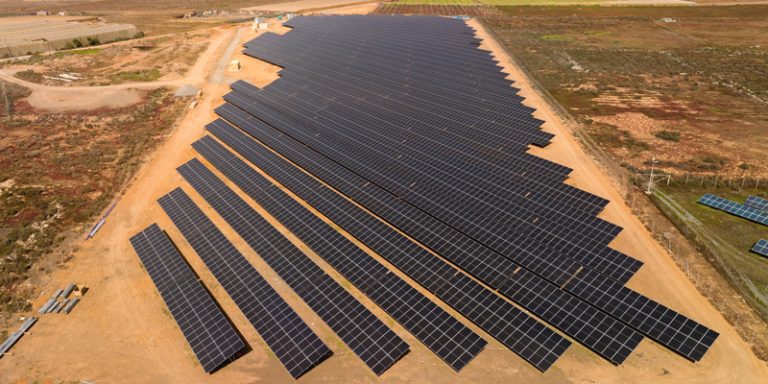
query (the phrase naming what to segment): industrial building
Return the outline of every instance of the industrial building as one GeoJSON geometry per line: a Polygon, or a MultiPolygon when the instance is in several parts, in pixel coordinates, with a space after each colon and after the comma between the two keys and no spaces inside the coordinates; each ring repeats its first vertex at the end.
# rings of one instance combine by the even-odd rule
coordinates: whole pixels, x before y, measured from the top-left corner
{"type": "Polygon", "coordinates": [[[85,44],[88,38],[96,39],[103,43],[111,41],[129,39],[134,37],[138,31],[132,24],[111,24],[101,23],[41,20],[32,22],[0,26],[0,56],[5,57],[19,56],[34,53],[59,50],[65,48],[67,43],[71,43],[76,39],[85,44]]]}

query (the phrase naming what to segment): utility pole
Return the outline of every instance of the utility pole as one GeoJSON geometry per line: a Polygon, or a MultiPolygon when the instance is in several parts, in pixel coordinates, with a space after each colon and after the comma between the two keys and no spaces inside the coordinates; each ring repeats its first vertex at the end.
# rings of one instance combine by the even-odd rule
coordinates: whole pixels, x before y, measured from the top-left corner
{"type": "Polygon", "coordinates": [[[652,193],[652,189],[654,174],[653,174],[655,166],[656,161],[655,158],[652,158],[652,167],[649,181],[647,193],[650,194],[652,193]]]}

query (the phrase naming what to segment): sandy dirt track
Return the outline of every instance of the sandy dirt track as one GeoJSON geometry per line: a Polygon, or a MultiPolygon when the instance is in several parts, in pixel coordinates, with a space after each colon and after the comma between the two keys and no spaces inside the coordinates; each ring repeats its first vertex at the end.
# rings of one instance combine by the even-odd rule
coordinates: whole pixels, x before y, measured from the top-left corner
{"type": "MultiPolygon", "coordinates": [[[[405,382],[446,383],[482,383],[505,382],[548,383],[768,383],[768,368],[756,359],[731,328],[702,297],[623,205],[618,194],[542,102],[521,78],[493,41],[487,40],[482,47],[493,50],[527,98],[525,103],[538,109],[534,116],[549,121],[543,129],[558,134],[551,146],[530,152],[576,169],[569,182],[614,201],[601,216],[626,228],[612,245],[647,263],[629,286],[723,333],[702,363],[693,364],[646,339],[622,366],[616,367],[576,344],[544,375],[460,316],[456,316],[490,342],[487,348],[460,373],[454,372],[354,288],[348,289],[411,345],[411,352],[377,379],[295,294],[261,260],[175,171],[176,167],[197,156],[190,144],[205,134],[203,126],[216,118],[212,109],[223,103],[221,96],[229,91],[227,85],[202,83],[205,99],[186,115],[178,127],[143,167],[97,236],[83,245],[65,270],[56,271],[53,283],[43,288],[47,294],[36,299],[34,309],[43,304],[51,292],[71,282],[86,283],[91,289],[71,315],[45,315],[13,349],[14,354],[0,359],[0,371],[6,380],[84,380],[96,383],[268,383],[293,382],[250,325],[157,204],[156,199],[180,185],[336,354],[297,381],[307,383],[401,383],[405,382]],[[155,221],[167,232],[252,349],[241,358],[212,375],[206,375],[193,358],[190,349],[174,321],[170,318],[160,297],[127,239],[155,221]]],[[[262,86],[275,78],[274,68],[250,58],[242,60],[246,70],[235,75],[262,86]]],[[[213,70],[229,40],[223,37],[219,48],[205,53],[197,68],[206,80],[213,70]]],[[[337,273],[300,243],[302,249],[338,281],[344,281],[337,273]]],[[[247,201],[263,215],[264,211],[246,197],[247,201]]],[[[437,300],[450,314],[455,312],[437,300]]],[[[242,192],[227,181],[241,197],[242,192]]],[[[487,37],[480,28],[479,37],[487,37]]]]}

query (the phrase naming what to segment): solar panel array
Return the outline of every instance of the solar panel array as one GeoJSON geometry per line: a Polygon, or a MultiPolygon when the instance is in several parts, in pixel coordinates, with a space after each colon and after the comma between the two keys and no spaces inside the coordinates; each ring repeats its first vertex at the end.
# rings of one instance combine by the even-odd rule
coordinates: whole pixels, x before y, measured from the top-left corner
{"type": "MultiPolygon", "coordinates": [[[[337,194],[326,188],[318,191],[321,195],[331,197],[335,200],[318,203],[318,199],[303,195],[309,203],[347,230],[359,240],[455,308],[542,371],[546,371],[569,346],[570,342],[472,280],[388,226],[337,194]]],[[[272,186],[257,172],[210,137],[206,137],[192,144],[203,156],[306,243],[343,273],[356,263],[343,262],[345,258],[368,260],[365,263],[377,265],[375,275],[386,273],[386,269],[349,241],[276,186],[272,186]],[[335,249],[343,250],[339,255],[328,255],[335,249]]],[[[317,190],[318,182],[264,148],[260,148],[280,161],[278,170],[268,166],[269,174],[283,182],[283,172],[299,171],[294,175],[310,179],[310,185],[302,185],[310,190],[317,190]]],[[[239,145],[240,153],[249,159],[253,159],[253,152],[239,145]]],[[[400,307],[407,303],[397,303],[402,299],[396,297],[383,297],[400,307]]],[[[284,183],[294,192],[297,184],[284,183]]],[[[425,322],[406,321],[405,324],[429,323],[425,322]]],[[[419,302],[431,303],[425,297],[419,302]]],[[[458,327],[460,323],[448,325],[452,328],[458,327]]],[[[363,285],[363,293],[371,290],[363,285]]],[[[243,137],[254,145],[253,139],[243,137]]],[[[349,278],[355,285],[355,278],[349,278]]]]}
{"type": "Polygon", "coordinates": [[[278,359],[293,377],[297,378],[332,352],[323,342],[234,246],[181,188],[177,188],[159,199],[158,202],[222,287],[232,299],[278,359]]]}
{"type": "Polygon", "coordinates": [[[244,347],[244,343],[234,329],[168,238],[156,223],[152,225],[130,238],[130,242],[183,334],[204,370],[209,373],[220,366],[244,347]]]}
{"type": "Polygon", "coordinates": [[[305,301],[357,356],[361,358],[372,371],[379,375],[407,352],[410,348],[404,341],[300,250],[218,178],[196,158],[177,169],[192,186],[296,293],[301,298],[305,301]]]}
{"type": "Polygon", "coordinates": [[[751,249],[751,251],[760,254],[760,255],[768,257],[768,241],[763,239],[760,239],[751,249]]]}
{"type": "Polygon", "coordinates": [[[724,211],[729,213],[761,224],[768,225],[768,212],[741,204],[709,194],[707,194],[698,201],[698,203],[706,205],[716,209],[724,211]]]}
{"type": "MultiPolygon", "coordinates": [[[[303,173],[289,163],[268,165],[248,151],[260,152],[261,145],[220,119],[207,126],[212,133],[369,247],[397,239],[397,247],[411,247],[408,237],[376,239],[371,233],[381,219],[441,256],[498,292],[479,285],[479,292],[491,292],[490,298],[505,296],[615,364],[620,364],[646,335],[687,358],[699,361],[717,337],[718,333],[624,286],[643,263],[607,246],[622,229],[595,216],[608,201],[562,183],[572,170],[524,152],[529,145],[546,145],[553,136],[540,131],[541,121],[531,117],[532,108],[526,107],[489,52],[480,50],[472,29],[459,20],[433,17],[379,16],[298,17],[284,24],[295,28],[284,35],[265,34],[247,43],[246,54],[284,67],[278,80],[260,89],[241,81],[233,84],[224,106],[216,109],[217,114],[379,217],[375,219],[319,182],[296,176],[303,173]]],[[[451,303],[448,293],[441,291],[449,283],[457,287],[464,274],[442,275],[441,269],[422,275],[407,262],[398,262],[393,250],[390,262],[476,322],[482,323],[462,301],[451,303]]],[[[386,255],[390,251],[382,247],[375,252],[386,255]]]]}
{"type": "Polygon", "coordinates": [[[744,203],[746,206],[759,209],[764,211],[768,211],[768,200],[764,199],[754,196],[749,196],[744,203]]]}

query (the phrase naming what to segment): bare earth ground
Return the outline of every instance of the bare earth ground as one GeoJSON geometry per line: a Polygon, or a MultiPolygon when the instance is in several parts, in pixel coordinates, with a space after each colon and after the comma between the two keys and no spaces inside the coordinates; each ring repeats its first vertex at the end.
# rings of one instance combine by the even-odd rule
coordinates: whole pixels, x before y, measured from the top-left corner
{"type": "MultiPolygon", "coordinates": [[[[197,155],[189,144],[205,134],[203,126],[215,118],[213,108],[223,103],[221,96],[229,90],[226,85],[202,84],[219,61],[219,56],[233,35],[229,34],[204,54],[194,71],[202,75],[192,82],[204,87],[204,100],[183,119],[180,125],[144,166],[94,240],[82,244],[68,268],[56,272],[53,281],[33,304],[37,309],[54,290],[74,281],[91,287],[77,308],[68,316],[43,315],[38,324],[13,348],[13,355],[0,358],[0,371],[6,380],[83,380],[99,383],[217,383],[292,382],[292,380],[160,208],[155,199],[180,185],[324,340],[336,354],[299,379],[303,382],[470,382],[481,383],[510,381],[537,383],[682,383],[767,383],[768,368],[754,357],[746,344],[695,289],[622,203],[618,194],[528,85],[518,81],[527,104],[538,109],[534,116],[549,121],[543,128],[558,135],[547,149],[532,148],[532,153],[575,168],[570,183],[612,200],[602,217],[626,228],[611,246],[647,263],[629,285],[635,289],[722,333],[719,339],[700,364],[691,363],[646,339],[624,365],[617,368],[575,344],[547,374],[541,374],[479,329],[461,319],[492,343],[463,372],[455,373],[354,288],[349,290],[411,345],[411,353],[377,379],[279,279],[179,175],[174,168],[197,155]],[[191,351],[128,242],[129,237],[156,221],[170,236],[253,350],[213,375],[206,375],[192,357],[191,351]]],[[[243,59],[245,70],[236,75],[262,85],[275,78],[274,68],[250,58],[243,59]]],[[[515,80],[522,78],[491,39],[482,47],[492,49],[515,80]]],[[[313,253],[301,247],[337,280],[344,281],[313,253]]],[[[482,38],[487,35],[472,22],[482,38]]]]}
{"type": "Polygon", "coordinates": [[[153,89],[161,86],[178,87],[190,83],[201,86],[205,80],[206,66],[225,42],[229,42],[234,34],[235,29],[211,29],[210,43],[206,51],[202,54],[193,68],[188,71],[185,77],[174,80],[139,83],[128,83],[103,87],[83,86],[47,86],[26,81],[13,77],[12,73],[20,69],[0,70],[0,79],[19,84],[31,89],[32,93],[28,99],[31,106],[46,111],[55,112],[75,109],[82,110],[92,110],[106,107],[113,108],[127,107],[141,101],[138,89],[153,89]]]}

